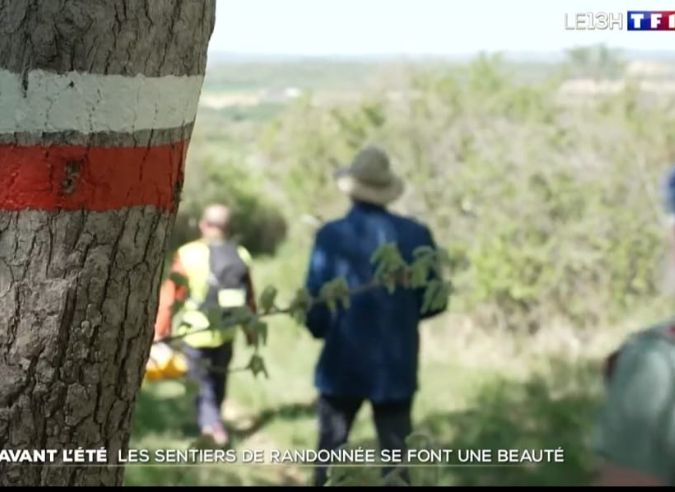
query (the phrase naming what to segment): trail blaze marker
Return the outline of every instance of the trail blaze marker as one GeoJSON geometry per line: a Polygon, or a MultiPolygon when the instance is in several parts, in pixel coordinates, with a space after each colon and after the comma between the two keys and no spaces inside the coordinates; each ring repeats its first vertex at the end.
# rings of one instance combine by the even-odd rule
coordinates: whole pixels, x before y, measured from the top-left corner
{"type": "Polygon", "coordinates": [[[83,210],[102,211],[132,206],[151,205],[167,210],[175,205],[175,190],[181,182],[189,132],[195,117],[202,76],[172,76],[156,77],[89,74],[70,72],[58,74],[35,69],[24,76],[0,69],[0,208],[7,210],[35,209],[44,210],[83,210]]]}

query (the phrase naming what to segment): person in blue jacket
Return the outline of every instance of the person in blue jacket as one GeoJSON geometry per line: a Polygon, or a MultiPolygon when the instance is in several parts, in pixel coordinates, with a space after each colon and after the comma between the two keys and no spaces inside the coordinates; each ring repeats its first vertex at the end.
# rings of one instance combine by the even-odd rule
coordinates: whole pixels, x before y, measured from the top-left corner
{"type": "MultiPolygon", "coordinates": [[[[352,295],[349,308],[342,308],[333,314],[325,305],[315,304],[308,313],[306,324],[313,336],[325,340],[315,371],[315,385],[318,390],[319,450],[333,450],[346,443],[354,418],[365,400],[372,404],[376,430],[381,449],[404,449],[406,436],[411,432],[411,409],[417,382],[419,341],[418,328],[420,320],[440,313],[443,309],[421,313],[423,291],[397,288],[393,294],[382,288],[374,288],[352,295]]],[[[378,147],[367,146],[358,153],[349,167],[336,173],[336,186],[351,198],[353,205],[345,217],[326,224],[317,232],[308,270],[306,286],[311,296],[316,296],[324,284],[338,277],[345,279],[351,291],[372,282],[374,270],[370,259],[377,248],[386,243],[396,243],[405,261],[412,262],[414,250],[421,246],[436,247],[431,231],[423,223],[391,213],[386,207],[401,195],[404,188],[403,181],[393,173],[386,153],[378,147]]],[[[325,484],[327,471],[325,467],[317,467],[315,477],[315,485],[325,484]]]]}

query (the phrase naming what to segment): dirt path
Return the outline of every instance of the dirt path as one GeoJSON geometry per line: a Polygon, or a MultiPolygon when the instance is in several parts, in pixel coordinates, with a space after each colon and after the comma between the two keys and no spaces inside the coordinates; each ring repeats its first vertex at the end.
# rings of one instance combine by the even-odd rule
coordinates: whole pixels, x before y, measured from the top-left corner
{"type": "MultiPolygon", "coordinates": [[[[258,416],[251,411],[234,400],[228,400],[225,404],[223,415],[225,421],[233,436],[234,446],[239,449],[264,450],[267,457],[270,450],[284,448],[273,440],[273,438],[260,427],[258,416]]],[[[257,466],[264,467],[274,476],[278,478],[278,485],[306,485],[307,475],[300,467],[290,464],[277,465],[266,464],[257,466]]]]}

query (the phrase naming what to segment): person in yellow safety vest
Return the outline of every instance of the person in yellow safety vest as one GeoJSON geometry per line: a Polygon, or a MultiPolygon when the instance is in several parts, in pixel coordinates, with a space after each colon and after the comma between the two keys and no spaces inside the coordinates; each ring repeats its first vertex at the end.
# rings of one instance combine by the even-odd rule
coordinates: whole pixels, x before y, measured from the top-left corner
{"type": "MultiPolygon", "coordinates": [[[[217,204],[206,207],[199,225],[201,238],[180,247],[174,257],[169,278],[162,284],[155,330],[155,340],[171,335],[180,335],[184,344],[183,350],[188,360],[188,377],[197,382],[199,389],[196,399],[197,422],[203,435],[211,438],[219,447],[228,443],[228,435],[221,417],[221,407],[226,395],[227,369],[232,357],[234,338],[238,327],[228,327],[224,320],[228,309],[238,308],[246,305],[255,312],[255,296],[250,271],[251,258],[246,249],[228,240],[230,213],[227,207],[217,204]]],[[[254,343],[253,339],[247,334],[248,343],[254,343]]]]}

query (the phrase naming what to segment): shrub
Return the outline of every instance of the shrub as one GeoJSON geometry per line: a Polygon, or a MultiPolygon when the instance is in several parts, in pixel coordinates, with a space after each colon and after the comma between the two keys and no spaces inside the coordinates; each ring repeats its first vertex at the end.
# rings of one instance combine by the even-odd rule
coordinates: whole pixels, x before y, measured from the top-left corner
{"type": "Polygon", "coordinates": [[[197,224],[204,207],[215,202],[228,205],[232,211],[231,228],[232,235],[253,254],[273,254],[286,235],[286,220],[280,211],[266,197],[265,191],[249,170],[237,163],[231,161],[216,149],[211,153],[189,161],[183,195],[171,240],[171,250],[198,236],[197,224]]]}

